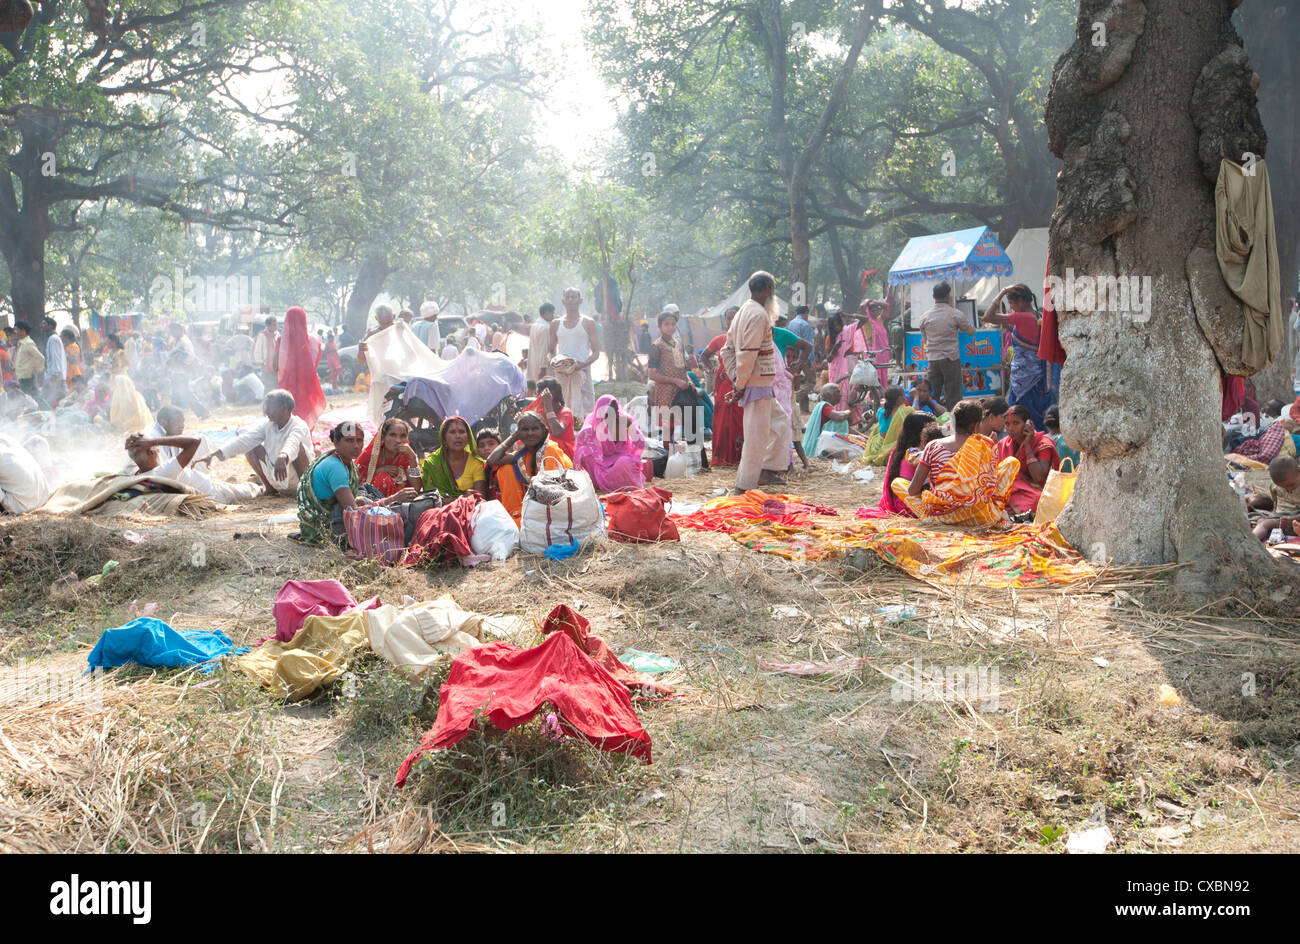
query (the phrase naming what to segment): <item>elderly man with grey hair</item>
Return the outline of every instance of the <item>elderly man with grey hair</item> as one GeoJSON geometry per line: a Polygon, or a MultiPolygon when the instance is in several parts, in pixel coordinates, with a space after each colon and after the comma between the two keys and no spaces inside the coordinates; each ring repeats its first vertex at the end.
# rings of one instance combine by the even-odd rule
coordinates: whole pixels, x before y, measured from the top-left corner
{"type": "Polygon", "coordinates": [[[263,485],[267,495],[295,495],[299,479],[315,457],[310,432],[305,421],[293,413],[295,402],[293,395],[285,389],[276,389],[265,395],[264,408],[265,422],[241,431],[236,439],[212,453],[212,457],[222,461],[243,454],[263,485]]]}
{"type": "Polygon", "coordinates": [[[425,301],[420,308],[421,319],[413,322],[411,326],[414,334],[431,350],[439,354],[441,347],[441,338],[437,322],[440,312],[439,305],[433,301],[425,301]]]}
{"type": "Polygon", "coordinates": [[[773,328],[776,318],[774,277],[769,273],[760,270],[752,275],[748,284],[752,296],[742,304],[731,322],[721,354],[724,366],[734,386],[725,397],[742,408],[744,440],[736,478],[735,495],[768,484],[784,484],[783,474],[790,466],[792,431],[791,418],[784,405],[775,395],[776,366],[773,328]]]}

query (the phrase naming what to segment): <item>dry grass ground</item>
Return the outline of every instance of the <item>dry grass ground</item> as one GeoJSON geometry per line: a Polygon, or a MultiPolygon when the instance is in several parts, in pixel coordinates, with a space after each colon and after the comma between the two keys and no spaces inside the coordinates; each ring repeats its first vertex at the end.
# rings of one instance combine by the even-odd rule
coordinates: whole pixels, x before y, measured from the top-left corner
{"type": "MultiPolygon", "coordinates": [[[[562,563],[529,556],[474,570],[392,570],[295,545],[267,517],[293,508],[288,500],[261,499],[203,522],[69,520],[38,514],[0,524],[0,850],[209,851],[1062,851],[1068,833],[1104,820],[1119,851],[1300,851],[1300,625],[1256,620],[1241,600],[1189,612],[1155,578],[1102,592],[1018,592],[930,586],[859,555],[821,563],[797,563],[744,551],[724,536],[687,531],[681,544],[596,547],[562,563]],[[413,686],[372,656],[358,660],[345,680],[304,703],[281,705],[238,674],[109,672],[102,700],[52,700],[23,681],[49,672],[75,674],[102,628],[119,625],[147,602],[179,628],[218,628],[247,644],[271,632],[270,602],[285,579],[340,579],[357,596],[430,598],[449,591],[466,608],[539,620],[557,602],[576,606],[619,653],[628,647],[669,655],[681,666],[667,678],[682,697],[637,708],[655,746],[652,766],[604,754],[582,743],[550,740],[535,723],[504,734],[484,731],[419,763],[404,791],[392,787],[396,767],[434,718],[439,678],[413,686]],[[931,675],[951,666],[996,678],[996,708],[966,697],[918,701],[898,679],[917,661],[931,675]],[[866,660],[848,675],[801,677],[761,673],[758,659],[825,661],[845,655],[866,660]],[[95,574],[109,559],[120,563],[96,586],[49,587],[63,574],[95,574]],[[915,618],[886,623],[877,608],[900,602],[916,609],[915,618]],[[140,545],[123,539],[125,527],[148,536],[140,545]]],[[[879,480],[863,486],[819,463],[810,477],[793,479],[788,491],[812,495],[846,513],[879,497],[879,480]]],[[[680,501],[701,501],[730,482],[725,472],[671,484],[680,501]]],[[[243,476],[233,462],[218,472],[243,476]]]]}

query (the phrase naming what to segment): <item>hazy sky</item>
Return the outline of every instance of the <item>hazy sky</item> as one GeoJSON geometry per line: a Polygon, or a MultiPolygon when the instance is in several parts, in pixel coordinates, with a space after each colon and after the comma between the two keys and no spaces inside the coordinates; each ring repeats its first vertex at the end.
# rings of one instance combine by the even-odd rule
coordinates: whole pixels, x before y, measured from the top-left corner
{"type": "Polygon", "coordinates": [[[554,49],[554,56],[543,71],[557,83],[542,109],[541,133],[544,140],[576,168],[582,169],[591,165],[594,155],[614,138],[616,111],[609,99],[609,93],[596,68],[583,40],[584,19],[583,14],[584,0],[511,0],[521,16],[536,16],[543,10],[542,24],[548,34],[548,44],[554,49]]]}

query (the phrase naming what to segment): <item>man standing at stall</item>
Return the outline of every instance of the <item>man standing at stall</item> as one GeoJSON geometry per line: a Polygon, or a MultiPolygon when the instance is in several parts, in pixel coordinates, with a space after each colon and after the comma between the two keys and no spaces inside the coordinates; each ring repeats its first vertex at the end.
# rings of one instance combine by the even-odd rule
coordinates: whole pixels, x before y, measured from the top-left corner
{"type": "Polygon", "coordinates": [[[963,331],[971,331],[972,327],[966,316],[950,304],[951,286],[945,281],[937,284],[933,290],[934,306],[921,317],[920,325],[929,366],[927,377],[936,396],[951,411],[962,398],[963,389],[959,334],[963,331]]]}

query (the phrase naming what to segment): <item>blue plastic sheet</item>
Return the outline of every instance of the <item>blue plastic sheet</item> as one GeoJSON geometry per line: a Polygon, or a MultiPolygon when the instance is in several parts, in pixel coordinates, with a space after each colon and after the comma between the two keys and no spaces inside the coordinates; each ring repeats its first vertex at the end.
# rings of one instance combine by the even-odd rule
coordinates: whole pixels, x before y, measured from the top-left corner
{"type": "Polygon", "coordinates": [[[236,647],[225,633],[214,630],[176,630],[164,621],[149,617],[139,617],[120,627],[105,630],[88,656],[89,670],[99,667],[110,668],[131,664],[147,667],[169,668],[200,665],[226,656],[248,652],[247,647],[236,647]]]}

